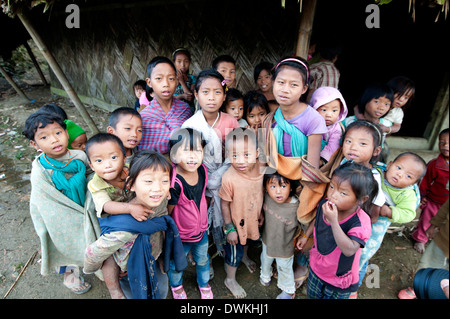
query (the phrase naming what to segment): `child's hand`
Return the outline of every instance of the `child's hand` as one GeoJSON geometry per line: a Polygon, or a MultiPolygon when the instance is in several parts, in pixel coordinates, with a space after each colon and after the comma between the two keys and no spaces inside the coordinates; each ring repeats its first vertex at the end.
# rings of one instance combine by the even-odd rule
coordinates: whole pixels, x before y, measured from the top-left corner
{"type": "Polygon", "coordinates": [[[150,210],[139,204],[129,204],[131,205],[130,210],[130,214],[138,221],[143,221],[147,220],[149,215],[155,213],[151,210],[150,210]]]}
{"type": "Polygon", "coordinates": [[[238,242],[238,236],[237,231],[234,231],[227,234],[227,242],[231,245],[236,245],[238,242]]]}
{"type": "Polygon", "coordinates": [[[298,250],[302,250],[305,246],[308,240],[308,238],[302,237],[301,237],[297,240],[296,247],[298,250]]]}
{"type": "Polygon", "coordinates": [[[336,205],[330,201],[328,201],[322,205],[323,212],[325,217],[328,221],[330,223],[339,221],[338,220],[338,211],[336,205]]]}

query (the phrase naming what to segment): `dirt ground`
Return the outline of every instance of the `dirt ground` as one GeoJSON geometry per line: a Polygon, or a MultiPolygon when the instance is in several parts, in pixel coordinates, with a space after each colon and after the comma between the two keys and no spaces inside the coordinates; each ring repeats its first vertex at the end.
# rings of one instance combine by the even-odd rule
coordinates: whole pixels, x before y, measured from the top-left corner
{"type": "MultiPolygon", "coordinates": [[[[6,81],[0,77],[0,234],[0,293],[2,299],[9,292],[7,299],[110,299],[109,294],[104,283],[92,275],[84,277],[92,284],[92,289],[87,294],[75,295],[62,285],[62,275],[52,274],[44,277],[40,275],[40,243],[29,214],[30,181],[31,163],[36,153],[21,134],[25,120],[30,114],[46,103],[56,103],[65,109],[71,119],[78,123],[87,131],[88,137],[92,136],[71,101],[51,94],[49,88],[37,85],[31,85],[21,82],[23,90],[34,103],[27,103],[20,99],[6,81]],[[20,279],[16,280],[21,273],[20,279]]],[[[359,299],[396,299],[399,290],[412,285],[414,275],[420,256],[413,248],[411,238],[411,231],[417,220],[396,231],[387,234],[380,249],[371,261],[379,269],[379,273],[371,273],[374,279],[379,274],[379,287],[368,288],[365,284],[359,290],[359,299]]],[[[237,278],[247,292],[249,299],[274,299],[279,293],[275,279],[267,289],[259,283],[259,260],[260,248],[253,247],[249,249],[250,256],[258,263],[258,270],[251,275],[244,265],[239,268],[237,278]]],[[[211,283],[215,298],[233,299],[233,297],[223,284],[225,275],[222,257],[216,257],[213,261],[215,276],[211,283]]],[[[188,297],[198,299],[200,295],[196,286],[194,267],[189,267],[184,277],[184,284],[188,297]]],[[[105,132],[109,116],[107,112],[87,106],[88,111],[100,130],[105,132]]],[[[306,299],[305,288],[301,287],[297,292],[297,299],[306,299]]],[[[376,284],[377,282],[369,279],[370,283],[376,284]]]]}

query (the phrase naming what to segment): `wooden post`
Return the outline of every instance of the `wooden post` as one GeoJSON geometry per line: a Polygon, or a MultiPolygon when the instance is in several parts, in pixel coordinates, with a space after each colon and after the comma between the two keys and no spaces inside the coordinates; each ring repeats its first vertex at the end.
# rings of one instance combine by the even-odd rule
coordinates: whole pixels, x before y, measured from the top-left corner
{"type": "Polygon", "coordinates": [[[23,44],[25,47],[36,69],[40,77],[42,82],[43,82],[44,86],[47,86],[48,84],[42,71],[31,49],[26,40],[25,40],[23,44]]]}
{"type": "Polygon", "coordinates": [[[55,59],[52,54],[48,49],[42,39],[33,26],[30,21],[23,12],[18,14],[21,21],[29,33],[44,57],[47,61],[60,82],[77,109],[80,113],[83,119],[91,130],[93,134],[99,133],[99,130],[87,111],[84,105],[81,101],[59,65],[55,59]]]}
{"type": "Polygon", "coordinates": [[[299,27],[298,37],[296,51],[296,55],[306,59],[307,58],[311,33],[313,25],[315,11],[316,5],[317,0],[307,0],[303,2],[302,11],[301,15],[301,19],[299,27]]]}
{"type": "Polygon", "coordinates": [[[30,101],[29,99],[16,83],[13,80],[3,67],[0,64],[0,72],[11,85],[15,90],[18,94],[20,96],[24,99],[28,101],[30,101]]]}

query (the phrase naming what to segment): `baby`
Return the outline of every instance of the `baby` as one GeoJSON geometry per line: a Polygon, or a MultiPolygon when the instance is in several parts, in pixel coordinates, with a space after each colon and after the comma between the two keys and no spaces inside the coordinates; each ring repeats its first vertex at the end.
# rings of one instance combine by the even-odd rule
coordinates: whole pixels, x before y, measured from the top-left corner
{"type": "Polygon", "coordinates": [[[242,94],[239,90],[231,88],[227,90],[226,97],[225,101],[222,107],[222,111],[231,115],[236,119],[241,127],[247,127],[248,124],[244,117],[244,98],[242,94]]]}
{"type": "Polygon", "coordinates": [[[343,127],[339,122],[346,118],[348,111],[345,100],[339,90],[333,87],[320,87],[313,94],[310,101],[310,105],[319,112],[325,120],[328,132],[323,134],[322,143],[323,148],[320,153],[321,158],[327,162],[340,146],[341,138],[343,134],[343,127]]]}

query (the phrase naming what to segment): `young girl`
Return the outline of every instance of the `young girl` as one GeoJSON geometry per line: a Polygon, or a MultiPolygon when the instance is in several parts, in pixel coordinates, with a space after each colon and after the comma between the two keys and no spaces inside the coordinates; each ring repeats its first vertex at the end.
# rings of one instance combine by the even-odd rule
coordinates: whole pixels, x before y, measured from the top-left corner
{"type": "Polygon", "coordinates": [[[223,253],[223,244],[225,240],[222,228],[223,224],[223,220],[218,193],[221,185],[221,179],[222,175],[228,168],[230,164],[229,160],[224,160],[224,154],[223,149],[226,135],[233,129],[240,126],[234,117],[228,114],[219,111],[226,97],[226,85],[223,76],[218,72],[212,69],[201,71],[198,77],[194,93],[201,110],[197,111],[190,119],[183,123],[182,128],[193,128],[202,133],[207,143],[204,151],[203,162],[207,168],[208,172],[208,180],[206,192],[206,196],[211,197],[212,200],[208,214],[212,220],[210,223],[212,225],[211,229],[215,243],[219,253],[223,253]]]}
{"type": "Polygon", "coordinates": [[[248,125],[247,121],[243,118],[244,114],[244,98],[242,94],[239,90],[231,88],[227,90],[226,94],[226,98],[223,106],[220,110],[231,115],[236,119],[241,127],[247,127],[248,125]]]}
{"type": "MultiPolygon", "coordinates": [[[[210,276],[208,248],[208,236],[206,232],[208,228],[207,206],[205,192],[208,179],[206,166],[202,164],[203,156],[203,149],[205,142],[199,132],[190,128],[176,130],[170,139],[171,151],[171,160],[175,165],[171,185],[171,197],[168,208],[171,215],[178,227],[184,250],[186,254],[191,250],[196,266],[198,287],[200,291],[202,299],[213,299],[213,294],[208,283],[210,276]]],[[[182,283],[182,279],[183,272],[176,271],[172,262],[169,272],[169,281],[174,299],[187,299],[182,283]]]]}
{"type": "MultiPolygon", "coordinates": [[[[361,249],[370,236],[371,230],[370,218],[366,212],[379,188],[370,169],[360,164],[347,162],[334,171],[327,193],[327,198],[320,202],[316,214],[315,222],[310,224],[306,232],[306,236],[314,236],[314,245],[310,251],[310,270],[307,287],[308,299],[349,299],[352,292],[357,290],[359,277],[358,272],[361,249]]],[[[307,239],[302,237],[297,244],[297,249],[303,249],[307,239]]]]}
{"type": "Polygon", "coordinates": [[[263,94],[256,91],[250,91],[245,94],[244,99],[244,112],[246,119],[248,123],[248,127],[253,129],[256,133],[261,126],[262,128],[262,123],[267,114],[270,113],[268,103],[266,98],[263,94]]]}
{"type": "Polygon", "coordinates": [[[147,77],[146,81],[149,88],[153,89],[154,98],[146,108],[141,111],[143,133],[141,141],[139,144],[139,149],[154,149],[163,154],[169,153],[169,141],[171,133],[182,125],[192,114],[188,104],[178,99],[174,99],[173,96],[178,83],[176,69],[172,61],[164,57],[157,56],[151,60],[147,67],[147,77]]]}
{"type": "Polygon", "coordinates": [[[179,83],[175,90],[174,97],[182,100],[189,104],[193,113],[195,110],[193,91],[195,86],[196,79],[195,75],[189,74],[189,69],[191,61],[191,57],[190,53],[187,49],[183,48],[179,48],[172,53],[172,60],[176,68],[177,72],[177,78],[179,83]]]}
{"type": "Polygon", "coordinates": [[[254,73],[254,80],[258,87],[257,92],[264,94],[267,100],[269,107],[270,111],[274,111],[278,106],[278,104],[273,94],[273,85],[272,76],[273,64],[264,61],[255,66],[254,73]]]}
{"type": "Polygon", "coordinates": [[[383,131],[388,133],[386,134],[396,133],[400,130],[403,120],[404,114],[404,110],[409,107],[414,97],[415,93],[415,85],[413,81],[406,77],[402,76],[398,76],[391,79],[387,84],[392,90],[394,94],[392,106],[391,110],[383,118],[393,123],[391,127],[385,127],[384,125],[380,125],[383,131]]]}
{"type": "Polygon", "coordinates": [[[299,204],[298,198],[295,196],[296,186],[293,181],[286,178],[277,173],[265,175],[263,183],[266,191],[263,208],[264,212],[264,224],[262,234],[262,238],[263,246],[261,256],[261,267],[260,282],[264,287],[270,284],[272,273],[272,262],[276,261],[278,276],[278,286],[283,292],[277,296],[277,299],[293,299],[295,296],[295,286],[293,266],[294,256],[294,238],[299,226],[296,215],[299,204]]]}

